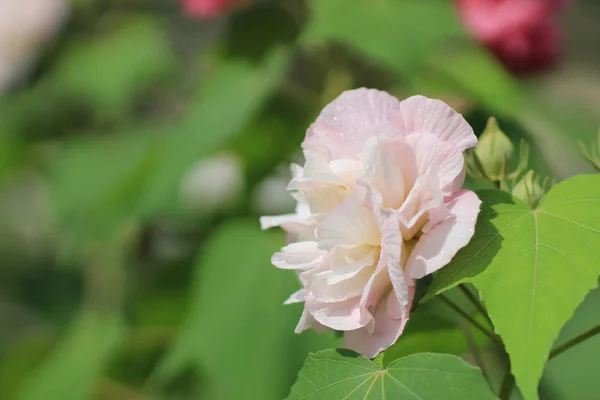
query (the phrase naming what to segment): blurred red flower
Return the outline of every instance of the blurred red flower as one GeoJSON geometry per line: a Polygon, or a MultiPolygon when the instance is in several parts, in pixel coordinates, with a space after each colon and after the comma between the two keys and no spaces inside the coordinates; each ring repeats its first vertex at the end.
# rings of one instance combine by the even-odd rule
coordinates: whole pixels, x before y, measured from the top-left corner
{"type": "Polygon", "coordinates": [[[466,27],[513,72],[520,75],[536,73],[555,65],[562,53],[562,47],[563,37],[561,28],[558,22],[558,13],[566,4],[570,0],[457,0],[459,13],[466,27]]]}
{"type": "Polygon", "coordinates": [[[208,18],[215,17],[224,13],[237,3],[240,1],[238,0],[182,0],[184,12],[189,16],[195,18],[208,18]]]}

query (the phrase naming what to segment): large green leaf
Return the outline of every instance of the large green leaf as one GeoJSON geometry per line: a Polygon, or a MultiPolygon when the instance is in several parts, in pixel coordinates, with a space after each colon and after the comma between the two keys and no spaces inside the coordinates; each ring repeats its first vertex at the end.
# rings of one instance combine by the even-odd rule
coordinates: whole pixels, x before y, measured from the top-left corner
{"type": "Polygon", "coordinates": [[[316,336],[294,335],[294,328],[300,316],[299,307],[283,306],[283,302],[299,285],[294,274],[282,272],[269,265],[269,258],[282,244],[284,235],[280,232],[260,232],[257,221],[233,221],[220,228],[209,241],[196,267],[196,276],[192,289],[188,314],[172,347],[159,365],[153,377],[152,384],[162,387],[190,367],[203,371],[206,382],[207,399],[279,399],[283,397],[293,381],[294,376],[309,350],[313,351],[335,345],[333,335],[316,336]]]}
{"type": "Polygon", "coordinates": [[[462,282],[473,282],[480,292],[498,334],[502,337],[511,359],[512,369],[520,388],[527,399],[537,399],[537,386],[550,350],[561,328],[570,318],[589,290],[596,287],[600,266],[600,175],[582,175],[560,183],[547,194],[537,209],[533,210],[525,204],[507,194],[496,191],[480,191],[479,195],[483,202],[474,237],[467,247],[460,251],[450,264],[436,274],[424,301],[462,282]]]}
{"type": "Polygon", "coordinates": [[[313,399],[422,399],[445,399],[449,400],[460,399],[474,399],[483,400],[496,398],[491,392],[479,369],[469,365],[458,357],[450,355],[424,353],[412,355],[395,361],[384,369],[368,359],[350,351],[338,349],[339,350],[326,350],[309,356],[299,374],[298,379],[287,399],[292,400],[313,399]]]}
{"type": "Polygon", "coordinates": [[[49,399],[74,400],[92,398],[96,387],[106,365],[117,348],[124,332],[122,319],[115,315],[101,315],[96,313],[84,312],[75,321],[65,337],[49,357],[25,384],[17,398],[25,400],[45,400],[49,399]]]}
{"type": "Polygon", "coordinates": [[[444,39],[463,35],[451,3],[445,0],[378,0],[374,1],[354,0],[311,0],[311,18],[305,30],[303,40],[309,43],[324,41],[333,41],[349,46],[399,72],[408,73],[415,70],[440,44],[444,39]]]}

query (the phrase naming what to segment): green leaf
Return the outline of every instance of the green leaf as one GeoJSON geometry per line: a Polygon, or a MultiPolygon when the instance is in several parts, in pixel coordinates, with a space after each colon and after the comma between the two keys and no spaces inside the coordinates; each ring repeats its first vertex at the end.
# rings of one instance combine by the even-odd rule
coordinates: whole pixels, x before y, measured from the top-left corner
{"type": "Polygon", "coordinates": [[[447,400],[460,399],[474,399],[483,400],[496,398],[491,392],[479,369],[469,365],[458,357],[450,355],[422,353],[413,355],[394,361],[384,370],[365,357],[344,349],[322,351],[309,355],[287,400],[317,399],[443,399],[447,400]]]}
{"type": "Polygon", "coordinates": [[[82,96],[84,100],[91,101],[95,106],[117,112],[128,107],[143,86],[152,83],[169,71],[173,59],[166,35],[158,21],[142,17],[126,20],[118,26],[107,36],[79,38],[70,46],[51,75],[47,77],[47,82],[55,86],[82,96]]]}
{"type": "Polygon", "coordinates": [[[25,384],[19,395],[19,399],[28,400],[45,400],[49,399],[74,400],[92,398],[99,379],[102,375],[104,368],[118,346],[124,332],[122,319],[114,315],[102,315],[84,312],[73,324],[65,337],[49,357],[25,384]]]}
{"type": "Polygon", "coordinates": [[[269,265],[270,256],[283,244],[283,232],[260,232],[257,221],[232,221],[218,229],[206,245],[206,250],[197,263],[195,280],[192,289],[188,314],[173,345],[159,365],[151,382],[156,386],[164,386],[190,367],[203,371],[203,377],[207,377],[207,399],[239,399],[243,398],[272,399],[282,398],[289,388],[298,369],[309,350],[313,351],[335,345],[336,341],[329,334],[319,337],[294,334],[294,329],[300,317],[301,308],[282,305],[283,301],[292,293],[297,290],[299,285],[294,274],[281,271],[269,265]]]}
{"type": "Polygon", "coordinates": [[[463,32],[457,19],[451,2],[443,0],[402,0],[378,0],[374,1],[354,0],[311,0],[311,18],[305,30],[303,40],[308,44],[323,41],[337,42],[351,47],[400,73],[407,74],[416,69],[446,38],[463,36],[463,32]]]}
{"type": "Polygon", "coordinates": [[[597,286],[600,269],[600,186],[600,175],[581,175],[560,183],[549,192],[535,210],[509,195],[498,191],[482,191],[478,193],[483,203],[474,236],[469,245],[460,251],[450,264],[436,274],[424,301],[462,282],[473,282],[485,303],[497,333],[502,337],[511,359],[513,374],[526,399],[537,399],[537,386],[550,350],[559,332],[589,291],[597,286]]]}

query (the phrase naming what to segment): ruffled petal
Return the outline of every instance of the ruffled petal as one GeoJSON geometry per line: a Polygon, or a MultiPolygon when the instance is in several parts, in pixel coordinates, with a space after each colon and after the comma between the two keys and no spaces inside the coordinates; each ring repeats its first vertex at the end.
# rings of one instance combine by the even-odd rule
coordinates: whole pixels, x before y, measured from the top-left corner
{"type": "Polygon", "coordinates": [[[352,246],[353,245],[371,245],[375,246],[379,245],[380,240],[380,236],[378,228],[372,212],[368,209],[364,203],[365,191],[358,188],[351,195],[328,215],[319,225],[317,229],[317,234],[320,248],[324,250],[330,250],[334,247],[340,245],[352,246]]]}
{"type": "Polygon", "coordinates": [[[389,310],[390,305],[396,304],[396,307],[400,307],[397,300],[394,292],[390,292],[379,304],[375,313],[374,322],[374,330],[371,332],[365,328],[345,332],[344,337],[344,345],[345,347],[358,352],[369,358],[373,358],[396,342],[403,331],[409,318],[409,312],[414,294],[414,290],[409,288],[413,294],[407,293],[407,297],[410,297],[410,301],[407,306],[405,316],[399,319],[395,319],[391,314],[389,310]]]}
{"type": "Polygon", "coordinates": [[[400,128],[400,117],[399,113],[400,103],[396,98],[382,91],[371,89],[362,88],[344,92],[337,98],[325,107],[317,119],[311,126],[302,145],[305,150],[311,150],[320,152],[332,160],[344,158],[355,159],[361,159],[363,146],[369,138],[377,136],[384,130],[393,135],[402,136],[400,128]]]}
{"type": "Polygon", "coordinates": [[[439,184],[442,189],[442,193],[446,196],[450,195],[457,190],[455,181],[459,181],[461,186],[464,180],[465,162],[462,152],[457,150],[450,144],[441,140],[432,134],[424,132],[418,135],[412,135],[407,138],[408,143],[414,151],[419,175],[424,175],[432,164],[437,165],[439,178],[439,184]]]}
{"type": "Polygon", "coordinates": [[[260,223],[262,230],[274,227],[280,227],[288,233],[288,242],[314,240],[317,223],[316,219],[311,216],[310,210],[307,204],[303,202],[298,202],[295,214],[288,214],[277,216],[264,216],[260,218],[260,223]]]}
{"type": "Polygon", "coordinates": [[[302,242],[294,242],[282,248],[281,251],[274,254],[271,260],[272,264],[281,269],[304,270],[315,268],[321,264],[326,253],[317,247],[318,243],[314,241],[304,241],[302,242]]]}
{"type": "Polygon", "coordinates": [[[417,164],[414,151],[410,145],[402,138],[394,139],[372,139],[367,142],[365,153],[366,162],[368,166],[367,171],[361,181],[366,183],[366,186],[376,191],[381,195],[382,201],[382,206],[388,208],[399,208],[405,200],[407,194],[414,184],[417,178],[418,174],[417,164]]]}
{"type": "Polygon", "coordinates": [[[446,208],[444,201],[444,197],[440,188],[439,178],[436,165],[430,165],[426,173],[418,178],[413,188],[409,194],[405,202],[398,212],[400,227],[404,240],[410,240],[421,230],[427,231],[445,219],[450,215],[446,208]]]}
{"type": "MultiPolygon", "coordinates": [[[[300,333],[308,329],[312,328],[318,333],[324,333],[328,328],[324,326],[316,321],[304,307],[299,323],[295,329],[295,333],[300,333]]],[[[297,303],[304,302],[305,294],[305,290],[301,289],[290,296],[290,298],[283,304],[292,304],[297,303]]]]}
{"type": "Polygon", "coordinates": [[[442,141],[450,144],[453,150],[460,153],[469,148],[474,147],[477,143],[477,139],[471,127],[462,116],[451,108],[441,100],[432,99],[422,96],[411,96],[400,103],[402,119],[402,130],[407,137],[427,133],[435,136],[442,141]]]}
{"type": "Polygon", "coordinates": [[[330,270],[331,274],[327,277],[327,284],[335,284],[354,277],[362,270],[367,267],[375,265],[379,259],[379,255],[377,249],[371,246],[354,246],[350,248],[336,247],[330,253],[330,270]]]}
{"type": "Polygon", "coordinates": [[[406,271],[412,278],[417,279],[434,272],[448,264],[459,250],[468,244],[473,235],[476,222],[481,202],[473,191],[462,190],[455,195],[447,205],[449,211],[453,217],[439,224],[428,232],[423,234],[414,248],[407,262],[406,271]]]}

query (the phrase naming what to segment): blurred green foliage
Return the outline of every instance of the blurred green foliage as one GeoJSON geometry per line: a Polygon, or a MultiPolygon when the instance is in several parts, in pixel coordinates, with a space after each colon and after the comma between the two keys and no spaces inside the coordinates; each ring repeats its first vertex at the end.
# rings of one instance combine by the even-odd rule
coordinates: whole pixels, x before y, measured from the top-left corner
{"type": "MultiPolygon", "coordinates": [[[[598,117],[577,108],[563,109],[539,94],[538,86],[515,79],[465,33],[450,1],[442,0],[270,0],[250,2],[218,18],[199,22],[183,15],[177,0],[76,0],[62,33],[40,54],[27,79],[0,96],[0,258],[0,399],[276,399],[286,397],[308,353],[342,345],[334,334],[292,333],[302,310],[300,305],[282,306],[283,301],[299,286],[293,274],[275,270],[269,263],[270,255],[285,242],[282,232],[260,232],[252,197],[258,185],[296,159],[304,132],[324,104],[344,90],[360,85],[377,86],[401,97],[416,93],[443,98],[464,114],[479,135],[489,115],[496,115],[513,141],[524,138],[532,143],[532,165],[540,174],[560,180],[587,169],[574,144],[577,139],[588,141],[596,134],[598,117]],[[241,157],[246,188],[235,210],[198,212],[182,203],[182,182],[196,164],[226,150],[241,157]]],[[[437,303],[418,309],[403,338],[388,352],[389,361],[420,351],[448,352],[468,358],[474,344],[481,349],[490,365],[500,364],[504,356],[480,336],[469,337],[457,318],[437,303]]],[[[557,399],[593,398],[593,385],[569,385],[564,376],[600,347],[597,340],[582,352],[561,356],[549,366],[542,390],[557,399]]],[[[591,295],[566,331],[570,333],[597,316],[598,296],[591,295]]],[[[480,183],[467,181],[473,189],[480,183]]]]}

